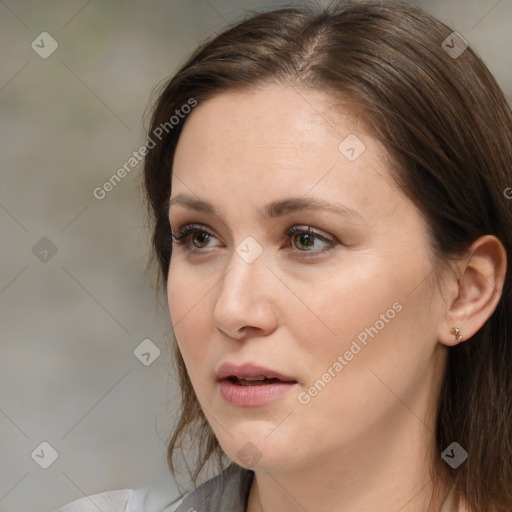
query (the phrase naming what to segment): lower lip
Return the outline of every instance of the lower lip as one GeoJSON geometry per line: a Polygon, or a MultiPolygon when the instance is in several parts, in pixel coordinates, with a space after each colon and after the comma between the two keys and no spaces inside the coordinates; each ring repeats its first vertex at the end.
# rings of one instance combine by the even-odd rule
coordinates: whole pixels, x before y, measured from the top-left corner
{"type": "Polygon", "coordinates": [[[285,394],[293,388],[297,383],[276,382],[267,384],[243,386],[235,384],[228,379],[220,381],[220,392],[223,398],[229,403],[235,406],[244,407],[250,407],[263,405],[285,394]]]}

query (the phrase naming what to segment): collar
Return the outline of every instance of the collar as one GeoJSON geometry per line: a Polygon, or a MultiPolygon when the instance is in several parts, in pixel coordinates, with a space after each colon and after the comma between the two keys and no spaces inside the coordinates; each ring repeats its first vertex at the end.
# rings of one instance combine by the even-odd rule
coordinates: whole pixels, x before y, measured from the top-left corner
{"type": "Polygon", "coordinates": [[[216,512],[220,511],[227,512],[245,512],[250,489],[254,476],[254,472],[243,468],[232,462],[226,469],[211,479],[205,482],[192,492],[185,496],[179,505],[175,510],[177,512],[189,512],[193,510],[204,512],[216,512]]]}
{"type": "MultiPolygon", "coordinates": [[[[217,512],[221,510],[224,512],[246,512],[247,503],[250,489],[254,476],[254,472],[243,468],[232,462],[225,470],[203,483],[193,491],[183,497],[178,503],[174,502],[174,507],[165,509],[165,512],[169,511],[180,512],[217,512]]],[[[441,508],[441,512],[455,512],[453,489],[451,489],[446,498],[441,508]]]]}

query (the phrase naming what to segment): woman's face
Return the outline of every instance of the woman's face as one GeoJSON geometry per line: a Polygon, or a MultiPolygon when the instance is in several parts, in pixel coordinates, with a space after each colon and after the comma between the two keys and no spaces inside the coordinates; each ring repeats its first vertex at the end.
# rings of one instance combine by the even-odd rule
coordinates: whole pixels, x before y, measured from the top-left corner
{"type": "Polygon", "coordinates": [[[356,446],[377,447],[384,441],[397,447],[430,434],[431,416],[445,355],[437,337],[444,304],[432,282],[433,268],[421,215],[391,179],[384,149],[349,112],[334,108],[324,94],[271,85],[259,91],[223,93],[196,107],[187,120],[176,150],[172,180],[170,222],[175,235],[183,234],[182,245],[174,242],[168,282],[168,300],[176,337],[196,394],[210,424],[225,452],[242,466],[265,469],[285,469],[307,467],[344,454],[347,459],[356,446]],[[262,382],[243,378],[268,377],[262,382]]]}

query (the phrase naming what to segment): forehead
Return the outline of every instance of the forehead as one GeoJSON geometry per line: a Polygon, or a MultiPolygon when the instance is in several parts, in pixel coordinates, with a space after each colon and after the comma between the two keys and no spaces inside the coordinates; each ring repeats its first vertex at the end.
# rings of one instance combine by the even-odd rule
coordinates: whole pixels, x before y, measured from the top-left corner
{"type": "Polygon", "coordinates": [[[269,86],[263,89],[224,92],[198,105],[187,118],[175,152],[172,183],[173,194],[184,192],[211,197],[219,194],[225,203],[231,197],[270,201],[292,192],[296,195],[304,195],[313,191],[317,194],[360,202],[375,189],[376,181],[388,181],[386,152],[380,143],[366,132],[361,118],[354,113],[354,109],[344,109],[318,91],[308,91],[282,86],[269,86]]]}
{"type": "MultiPolygon", "coordinates": [[[[361,132],[365,131],[359,118],[354,114],[355,108],[349,109],[348,105],[334,109],[334,104],[326,94],[316,91],[308,91],[285,86],[273,85],[260,89],[240,90],[223,92],[204,102],[194,109],[187,119],[180,141],[193,137],[196,157],[202,157],[207,148],[209,158],[217,156],[224,158],[229,157],[225,150],[242,148],[246,151],[262,151],[268,157],[279,155],[291,157],[297,155],[300,148],[309,149],[320,146],[319,135],[325,140],[324,151],[329,143],[332,153],[336,156],[340,124],[342,129],[349,125],[355,130],[361,132]]],[[[238,159],[243,155],[237,154],[238,159]]]]}

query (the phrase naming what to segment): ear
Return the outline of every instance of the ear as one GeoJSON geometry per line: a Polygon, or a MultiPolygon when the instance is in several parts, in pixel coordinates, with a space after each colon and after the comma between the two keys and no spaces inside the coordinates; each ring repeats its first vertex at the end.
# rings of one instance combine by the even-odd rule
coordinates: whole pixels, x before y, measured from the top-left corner
{"type": "Polygon", "coordinates": [[[501,297],[507,268],[507,257],[505,249],[499,239],[491,235],[486,235],[476,240],[470,247],[466,256],[457,263],[459,275],[450,275],[446,283],[449,294],[444,318],[439,327],[438,338],[443,345],[453,346],[472,337],[484,324],[494,312],[501,297]],[[451,330],[458,327],[461,337],[451,330]]]}

